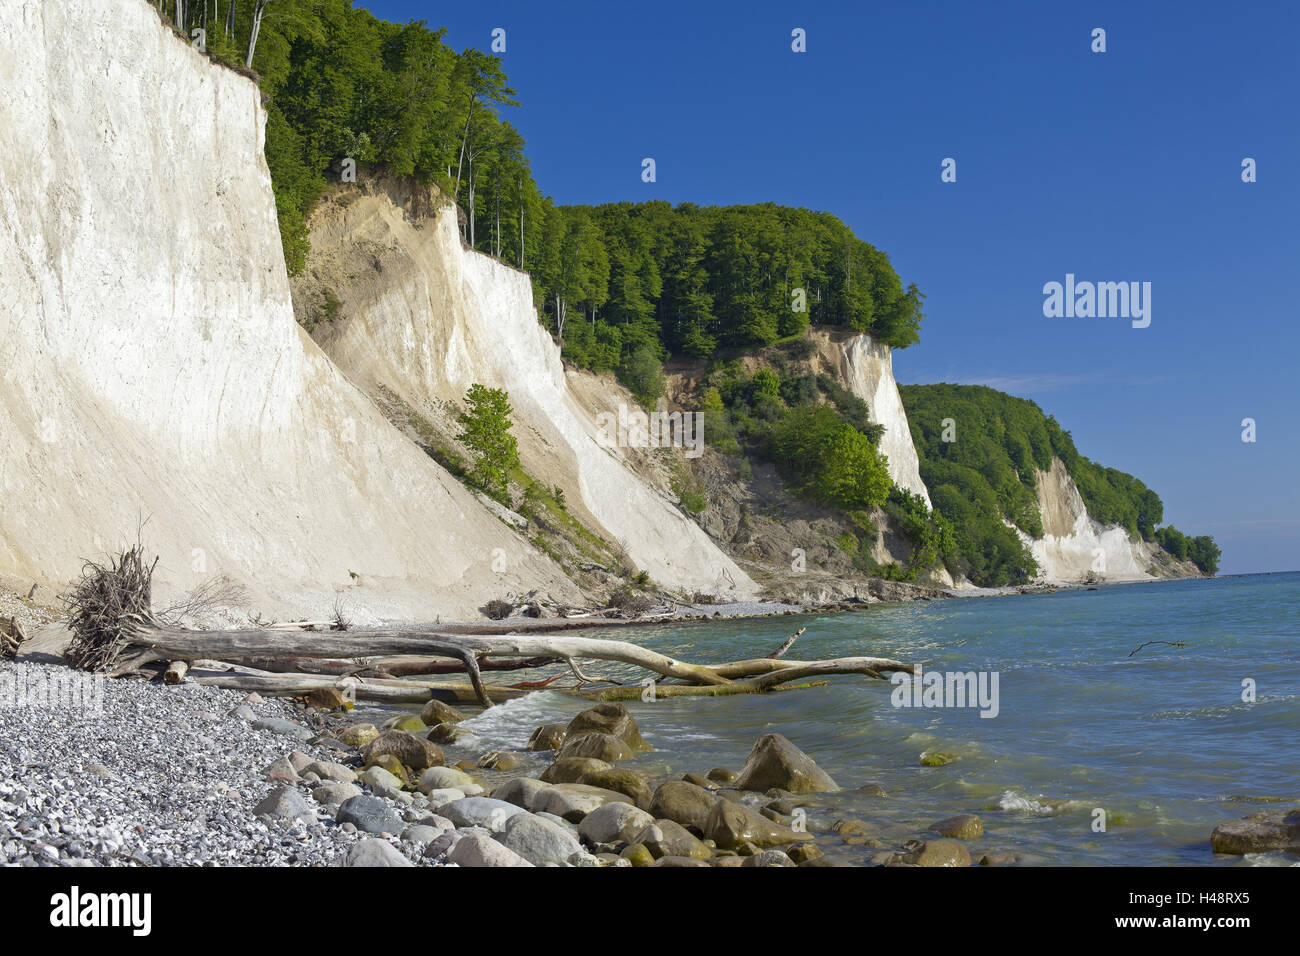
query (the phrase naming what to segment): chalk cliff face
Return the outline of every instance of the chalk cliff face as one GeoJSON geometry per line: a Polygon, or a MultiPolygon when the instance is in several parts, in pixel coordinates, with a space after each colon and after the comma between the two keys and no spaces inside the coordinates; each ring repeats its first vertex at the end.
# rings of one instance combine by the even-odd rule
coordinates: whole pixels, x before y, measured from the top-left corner
{"type": "Polygon", "coordinates": [[[366,188],[339,194],[322,206],[312,221],[312,259],[309,266],[342,302],[336,320],[323,324],[313,333],[334,362],[365,390],[389,390],[422,414],[435,415],[449,403],[463,403],[466,388],[477,382],[509,392],[524,471],[548,487],[562,487],[569,509],[606,540],[620,544],[634,565],[662,585],[683,591],[702,591],[734,599],[754,596],[757,586],[701,529],[631,467],[623,449],[599,440],[602,411],[637,410],[631,397],[610,382],[593,402],[590,376],[564,369],[556,343],[538,321],[528,275],[463,246],[453,206],[424,210],[392,188],[366,188]]]}
{"type": "Polygon", "coordinates": [[[879,450],[888,457],[890,475],[896,485],[920,496],[930,506],[928,491],[920,476],[919,461],[893,371],[891,347],[873,340],[869,335],[859,335],[841,343],[841,375],[847,387],[867,403],[871,420],[885,427],[879,450]]]}
{"type": "Polygon", "coordinates": [[[1154,547],[1130,536],[1126,529],[1118,526],[1104,527],[1090,516],[1079,491],[1060,459],[1053,458],[1050,470],[1037,472],[1037,495],[1044,533],[1043,537],[1035,539],[1019,531],[1039,565],[1039,579],[1047,583],[1078,583],[1090,579],[1115,582],[1154,579],[1148,571],[1152,564],[1154,547]]]}
{"type": "MultiPolygon", "coordinates": [[[[84,558],[134,539],[140,521],[147,547],[163,556],[158,585],[161,598],[219,574],[247,587],[252,604],[273,615],[324,613],[340,590],[358,618],[477,614],[475,608],[511,589],[542,588],[561,600],[580,597],[554,564],[491,516],[463,487],[396,431],[300,330],[293,317],[263,146],[264,115],[255,83],[210,62],[166,29],[146,0],[0,0],[0,191],[0,572],[59,585],[75,575],[84,558]]],[[[483,267],[462,279],[469,288],[494,281],[483,267]]]]}

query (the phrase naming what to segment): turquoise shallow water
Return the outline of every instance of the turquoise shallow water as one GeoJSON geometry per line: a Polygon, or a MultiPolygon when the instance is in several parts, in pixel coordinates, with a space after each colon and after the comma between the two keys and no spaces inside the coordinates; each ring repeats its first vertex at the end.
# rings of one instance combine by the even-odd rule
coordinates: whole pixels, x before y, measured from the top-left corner
{"type": "MultiPolygon", "coordinates": [[[[878,782],[889,794],[883,799],[844,792],[812,812],[812,826],[850,813],[874,823],[885,841],[908,839],[942,817],[961,812],[979,813],[987,833],[972,849],[1010,851],[1043,863],[1168,865],[1297,863],[1295,857],[1217,858],[1209,851],[1209,832],[1221,821],[1271,808],[1259,798],[1300,799],[1300,573],[1110,587],[1092,591],[874,606],[860,613],[704,623],[582,633],[627,639],[691,661],[716,661],[766,655],[800,624],[808,628],[789,656],[804,659],[864,654],[921,662],[926,670],[998,672],[1000,713],[989,720],[973,709],[901,709],[891,705],[891,684],[846,675],[821,688],[751,697],[635,702],[629,705],[656,752],[636,760],[636,769],[676,774],[722,766],[738,770],[757,736],[778,730],[808,752],[845,788],[878,782]],[[944,766],[922,767],[921,755],[938,750],[961,758],[944,766]],[[1128,656],[1143,641],[1186,642],[1185,649],[1154,645],[1128,656]],[[1244,678],[1256,684],[1256,702],[1242,702],[1244,678]],[[1106,832],[1093,831],[1096,807],[1107,811],[1106,832]]],[[[472,719],[481,747],[523,748],[532,727],[577,713],[583,704],[555,693],[538,693],[472,719]]],[[[593,663],[590,672],[627,679],[635,672],[593,663]]],[[[874,851],[845,846],[838,856],[865,863],[874,851]]]]}

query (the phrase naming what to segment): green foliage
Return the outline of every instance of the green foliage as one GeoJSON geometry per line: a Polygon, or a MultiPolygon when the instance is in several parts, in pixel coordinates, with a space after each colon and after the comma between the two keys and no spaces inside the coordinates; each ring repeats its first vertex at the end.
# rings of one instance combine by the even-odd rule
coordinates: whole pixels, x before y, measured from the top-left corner
{"type": "Polygon", "coordinates": [[[510,473],[520,465],[516,439],[510,434],[512,410],[506,392],[474,383],[465,395],[468,409],[457,418],[463,430],[457,437],[473,452],[474,459],[470,472],[471,481],[496,500],[505,503],[510,473]]]}
{"type": "Polygon", "coordinates": [[[1155,539],[1164,550],[1180,561],[1191,560],[1204,574],[1214,575],[1217,571],[1221,551],[1211,536],[1188,537],[1173,526],[1166,526],[1155,531],[1155,539]]]}
{"type": "Polygon", "coordinates": [[[643,344],[627,357],[618,370],[620,379],[643,405],[652,406],[664,392],[665,385],[661,362],[652,346],[643,344]]]}
{"type": "Polygon", "coordinates": [[[921,496],[895,486],[890,492],[884,511],[893,518],[896,525],[912,544],[913,551],[909,561],[909,569],[931,568],[958,558],[955,531],[952,524],[940,511],[929,508],[921,496]]]}
{"type": "Polygon", "coordinates": [[[791,485],[815,500],[841,508],[850,509],[879,506],[887,499],[891,485],[886,461],[867,437],[847,423],[833,410],[821,405],[809,405],[790,410],[771,429],[769,437],[769,455],[791,485]]]}
{"type": "MultiPolygon", "coordinates": [[[[1133,535],[1160,542],[1172,555],[1190,554],[1190,545],[1180,545],[1181,533],[1156,530],[1164,511],[1158,495],[1133,476],[1095,463],[1079,454],[1070,435],[1033,402],[982,386],[907,385],[900,388],[921,465],[921,473],[936,509],[953,522],[959,557],[949,560],[951,570],[964,572],[975,583],[989,586],[1027,581],[1035,572],[1033,560],[1003,519],[1035,538],[1044,533],[1037,503],[1036,472],[1049,470],[1053,457],[1059,458],[1074,481],[1091,516],[1103,524],[1121,525],[1133,535]]],[[[1217,566],[1217,549],[1209,538],[1200,555],[1207,565],[1217,566]]]]}
{"type": "Polygon", "coordinates": [[[836,216],[769,204],[731,207],[672,206],[657,202],[545,208],[539,265],[533,272],[536,301],[547,325],[563,340],[566,358],[602,372],[618,366],[644,345],[669,355],[700,359],[723,349],[751,349],[798,337],[812,324],[846,326],[900,348],[918,342],[922,297],[914,286],[904,288],[885,254],[859,239],[836,216]],[[794,290],[804,289],[807,311],[794,311],[794,290]]]}

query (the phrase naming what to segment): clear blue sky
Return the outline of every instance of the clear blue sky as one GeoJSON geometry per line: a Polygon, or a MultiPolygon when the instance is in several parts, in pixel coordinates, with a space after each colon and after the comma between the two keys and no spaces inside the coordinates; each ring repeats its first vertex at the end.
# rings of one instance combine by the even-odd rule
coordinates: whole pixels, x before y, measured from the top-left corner
{"type": "Polygon", "coordinates": [[[507,30],[503,62],[522,103],[507,116],[524,134],[538,183],[561,204],[658,198],[712,205],[769,201],[831,211],[890,256],[900,275],[928,295],[921,344],[894,355],[899,381],[983,383],[1034,399],[1072,433],[1082,454],[1143,478],[1165,501],[1165,520],[1190,534],[1213,533],[1224,551],[1220,573],[1300,568],[1300,337],[1296,287],[1300,275],[1300,2],[917,2],[818,4],[660,1],[650,4],[498,2],[447,5],[407,0],[362,0],[379,17],[447,27],[452,46],[489,48],[493,27],[507,30]],[[1080,280],[1152,282],[1152,325],[1136,330],[1124,319],[1045,319],[1042,287],[1069,272],[1080,280]],[[642,183],[640,162],[647,155],[657,161],[658,182],[642,183]],[[957,159],[957,183],[940,182],[941,160],[957,159]],[[1089,50],[1094,27],[1106,29],[1107,53],[1089,50]],[[1257,183],[1240,181],[1244,157],[1257,160],[1257,183]],[[807,30],[807,53],[790,51],[795,26],[807,30]],[[1243,444],[1241,420],[1257,422],[1257,443],[1243,444]]]}

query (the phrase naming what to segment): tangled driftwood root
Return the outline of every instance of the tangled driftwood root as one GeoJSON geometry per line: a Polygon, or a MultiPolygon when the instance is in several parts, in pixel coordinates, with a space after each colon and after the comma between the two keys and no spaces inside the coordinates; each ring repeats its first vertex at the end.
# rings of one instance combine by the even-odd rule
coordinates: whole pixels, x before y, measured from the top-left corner
{"type": "Polygon", "coordinates": [[[28,637],[21,623],[16,617],[7,619],[0,618],[0,658],[12,660],[16,658],[21,645],[27,641],[28,637]]]}
{"type": "Polygon", "coordinates": [[[152,575],[158,559],[146,565],[141,545],[137,545],[102,564],[87,560],[81,577],[64,599],[69,611],[68,627],[73,636],[63,655],[77,668],[94,671],[107,670],[113,666],[139,630],[158,624],[152,612],[152,575]]]}

